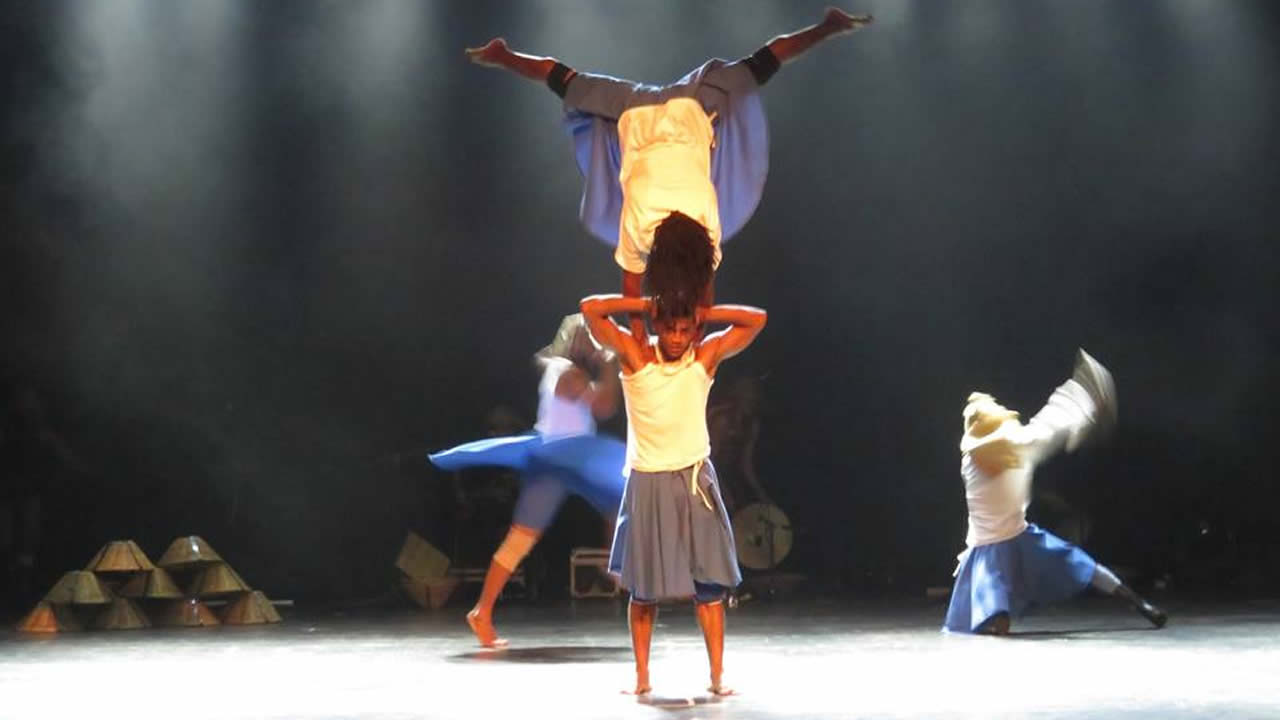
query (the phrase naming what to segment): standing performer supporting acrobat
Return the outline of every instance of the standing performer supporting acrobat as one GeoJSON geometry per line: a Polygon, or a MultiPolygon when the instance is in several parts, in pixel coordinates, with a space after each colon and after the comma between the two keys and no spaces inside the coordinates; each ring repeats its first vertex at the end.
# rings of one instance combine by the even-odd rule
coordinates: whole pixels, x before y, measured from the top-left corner
{"type": "MultiPolygon", "coordinates": [[[[526,78],[545,83],[563,100],[579,167],[585,179],[579,217],[588,230],[606,244],[616,245],[615,259],[622,269],[622,289],[625,296],[690,294],[710,305],[713,272],[720,262],[720,244],[741,229],[758,206],[768,169],[768,132],[758,89],[780,68],[826,38],[850,32],[872,23],[872,17],[829,8],[820,23],[773,39],[750,56],[729,63],[713,58],[671,85],[651,86],[607,76],[577,72],[554,59],[513,52],[500,37],[466,53],[477,64],[506,69],[526,78]],[[684,242],[710,242],[715,249],[711,268],[692,276],[660,267],[660,258],[649,256],[655,234],[668,233],[684,242]]],[[[630,326],[635,337],[645,336],[643,320],[633,316],[630,326]]]]}
{"type": "Polygon", "coordinates": [[[537,542],[569,494],[580,495],[607,519],[616,515],[622,495],[625,446],[618,439],[596,433],[596,422],[615,413],[618,393],[617,366],[607,354],[595,348],[579,314],[566,317],[552,343],[534,358],[543,369],[539,390],[538,420],[533,434],[477,441],[429,455],[429,460],[441,470],[452,471],[481,466],[498,466],[519,470],[521,485],[509,532],[491,560],[478,601],[466,619],[483,647],[499,647],[507,644],[495,631],[491,618],[496,600],[510,577],[537,542]]]}
{"type": "Polygon", "coordinates": [[[969,518],[966,550],[961,554],[944,630],[1007,635],[1012,620],[1035,606],[1064,600],[1092,586],[1104,594],[1122,597],[1157,628],[1165,626],[1166,614],[1140,597],[1113,573],[1079,548],[1026,521],[1034,467],[1062,449],[1073,452],[1098,425],[1111,425],[1115,416],[1115,390],[1109,371],[1081,349],[1072,378],[1056,388],[1045,406],[1025,425],[1018,421],[1018,413],[1002,406],[989,394],[972,392],[963,414],[965,431],[960,446],[969,518]]]}
{"type": "Polygon", "coordinates": [[[636,695],[651,692],[648,665],[650,644],[659,600],[694,596],[697,619],[704,636],[710,665],[710,691],[718,695],[732,692],[723,685],[724,599],[727,589],[741,582],[730,521],[724,507],[711,461],[705,409],[713,377],[720,363],[746,348],[764,327],[767,314],[758,308],[725,305],[696,309],[693,303],[674,305],[665,300],[610,295],[584,298],[580,307],[595,339],[619,354],[628,423],[627,461],[630,468],[610,556],[610,571],[620,576],[621,585],[630,591],[629,621],[636,666],[636,695]],[[610,318],[625,313],[652,317],[657,337],[635,337],[610,318]],[[728,329],[702,337],[704,323],[729,323],[728,329]]]}

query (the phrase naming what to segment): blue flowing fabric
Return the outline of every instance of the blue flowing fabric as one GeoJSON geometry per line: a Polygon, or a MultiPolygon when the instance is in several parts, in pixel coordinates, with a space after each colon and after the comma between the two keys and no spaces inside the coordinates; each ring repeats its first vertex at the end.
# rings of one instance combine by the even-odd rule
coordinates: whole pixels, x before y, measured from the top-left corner
{"type": "Polygon", "coordinates": [[[625,443],[606,435],[587,435],[548,440],[534,433],[517,436],[494,438],[472,442],[429,455],[430,461],[441,470],[453,472],[478,467],[503,467],[520,472],[521,490],[513,516],[513,522],[539,530],[545,529],[568,494],[578,494],[604,516],[618,512],[625,483],[622,472],[625,461],[625,443]]]}
{"type": "Polygon", "coordinates": [[[1013,618],[1020,617],[1037,607],[1065,600],[1085,590],[1091,582],[1096,566],[1095,560],[1081,549],[1031,523],[1026,530],[1009,540],[975,547],[970,550],[958,570],[944,626],[950,632],[974,632],[997,613],[1007,613],[1013,618]]]}

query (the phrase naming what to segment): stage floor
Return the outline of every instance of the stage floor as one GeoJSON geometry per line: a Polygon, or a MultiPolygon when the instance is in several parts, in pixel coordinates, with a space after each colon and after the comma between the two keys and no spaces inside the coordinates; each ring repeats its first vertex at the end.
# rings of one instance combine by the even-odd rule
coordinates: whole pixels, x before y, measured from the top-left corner
{"type": "Polygon", "coordinates": [[[643,704],[619,692],[633,681],[623,609],[606,601],[565,609],[499,607],[499,628],[513,643],[508,651],[480,651],[463,623],[461,607],[430,616],[407,609],[356,615],[292,616],[279,626],[83,633],[35,638],[8,631],[0,637],[0,718],[198,719],[273,718],[741,718],[977,718],[1010,717],[1280,718],[1280,602],[1220,606],[1171,604],[1169,627],[1159,631],[1104,599],[1088,599],[1020,623],[1008,640],[939,633],[941,607],[852,608],[833,605],[753,604],[730,611],[725,678],[741,694],[718,701],[705,694],[706,659],[691,610],[665,608],[655,634],[652,671],[657,703],[643,704]]]}

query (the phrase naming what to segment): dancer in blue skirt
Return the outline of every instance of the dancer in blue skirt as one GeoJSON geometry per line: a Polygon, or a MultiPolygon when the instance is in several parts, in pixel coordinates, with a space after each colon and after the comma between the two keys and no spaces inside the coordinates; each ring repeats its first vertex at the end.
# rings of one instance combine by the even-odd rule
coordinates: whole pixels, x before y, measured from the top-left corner
{"type": "Polygon", "coordinates": [[[542,535],[569,494],[580,495],[607,519],[617,514],[624,483],[625,445],[615,438],[596,434],[596,421],[614,414],[619,393],[617,365],[609,354],[594,347],[580,314],[566,317],[552,343],[534,358],[543,369],[539,390],[538,419],[534,433],[473,442],[429,455],[430,462],[442,470],[453,471],[482,466],[506,467],[519,471],[521,485],[509,532],[491,560],[478,601],[466,618],[480,643],[487,648],[507,645],[495,630],[492,620],[493,606],[509,578],[542,535]]]}
{"type": "MultiPolygon", "coordinates": [[[[713,270],[720,262],[720,244],[743,227],[758,206],[768,169],[768,131],[758,89],[782,67],[825,39],[866,27],[873,18],[829,8],[819,23],[772,39],[750,56],[731,62],[713,58],[670,85],[652,86],[602,75],[578,72],[552,58],[511,51],[501,37],[465,52],[475,64],[508,70],[533,81],[544,82],[563,100],[578,165],[585,179],[579,217],[588,230],[607,245],[616,246],[615,260],[622,269],[622,289],[625,296],[687,294],[703,297],[702,304],[711,305],[713,270]],[[680,273],[683,264],[669,270],[649,256],[656,234],[668,233],[683,243],[712,243],[712,265],[694,276],[680,273]]],[[[646,336],[643,319],[633,315],[630,325],[634,337],[646,336]]]]}
{"type": "Polygon", "coordinates": [[[659,600],[694,597],[697,620],[704,635],[710,666],[710,691],[719,695],[731,692],[723,685],[724,599],[727,590],[741,581],[730,523],[711,462],[705,405],[718,364],[749,346],[766,324],[766,312],[753,307],[724,305],[704,308],[692,304],[672,305],[664,300],[607,295],[584,298],[580,307],[595,339],[618,353],[628,422],[627,457],[629,472],[610,557],[610,569],[630,592],[629,621],[636,666],[635,694],[650,693],[649,650],[659,600]],[[636,337],[613,321],[612,316],[636,313],[652,318],[657,337],[636,337]],[[703,337],[703,324],[728,324],[729,328],[703,337]]]}
{"type": "Polygon", "coordinates": [[[1055,390],[1045,406],[1025,425],[1018,421],[1018,413],[1002,406],[989,394],[973,392],[963,413],[965,432],[960,445],[969,517],[966,549],[960,556],[944,630],[1007,635],[1011,621],[1034,607],[1064,600],[1090,587],[1126,600],[1156,627],[1165,626],[1166,614],[1139,596],[1108,569],[1079,548],[1026,521],[1032,475],[1036,466],[1060,450],[1073,451],[1100,425],[1107,428],[1114,422],[1116,409],[1114,385],[1109,371],[1081,349],[1072,377],[1055,390]]]}

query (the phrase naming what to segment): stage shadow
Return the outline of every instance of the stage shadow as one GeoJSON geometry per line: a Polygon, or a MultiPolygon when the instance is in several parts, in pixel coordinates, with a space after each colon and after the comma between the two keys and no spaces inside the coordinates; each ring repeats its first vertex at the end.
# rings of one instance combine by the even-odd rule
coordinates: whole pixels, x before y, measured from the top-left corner
{"type": "Polygon", "coordinates": [[[1159,631],[1161,628],[1151,627],[1134,627],[1132,628],[1094,628],[1067,630],[1043,630],[1018,632],[1014,630],[1004,637],[1008,639],[1019,640],[1071,639],[1079,636],[1085,636],[1107,634],[1145,632],[1159,631]]]}
{"type": "Polygon", "coordinates": [[[637,698],[637,703],[672,712],[679,712],[722,702],[723,698],[715,695],[705,695],[690,697],[671,697],[648,694],[637,698]]]}
{"type": "Polygon", "coordinates": [[[631,648],[627,646],[545,646],[478,650],[450,656],[450,661],[474,661],[543,664],[560,664],[606,662],[631,659],[631,648]]]}

